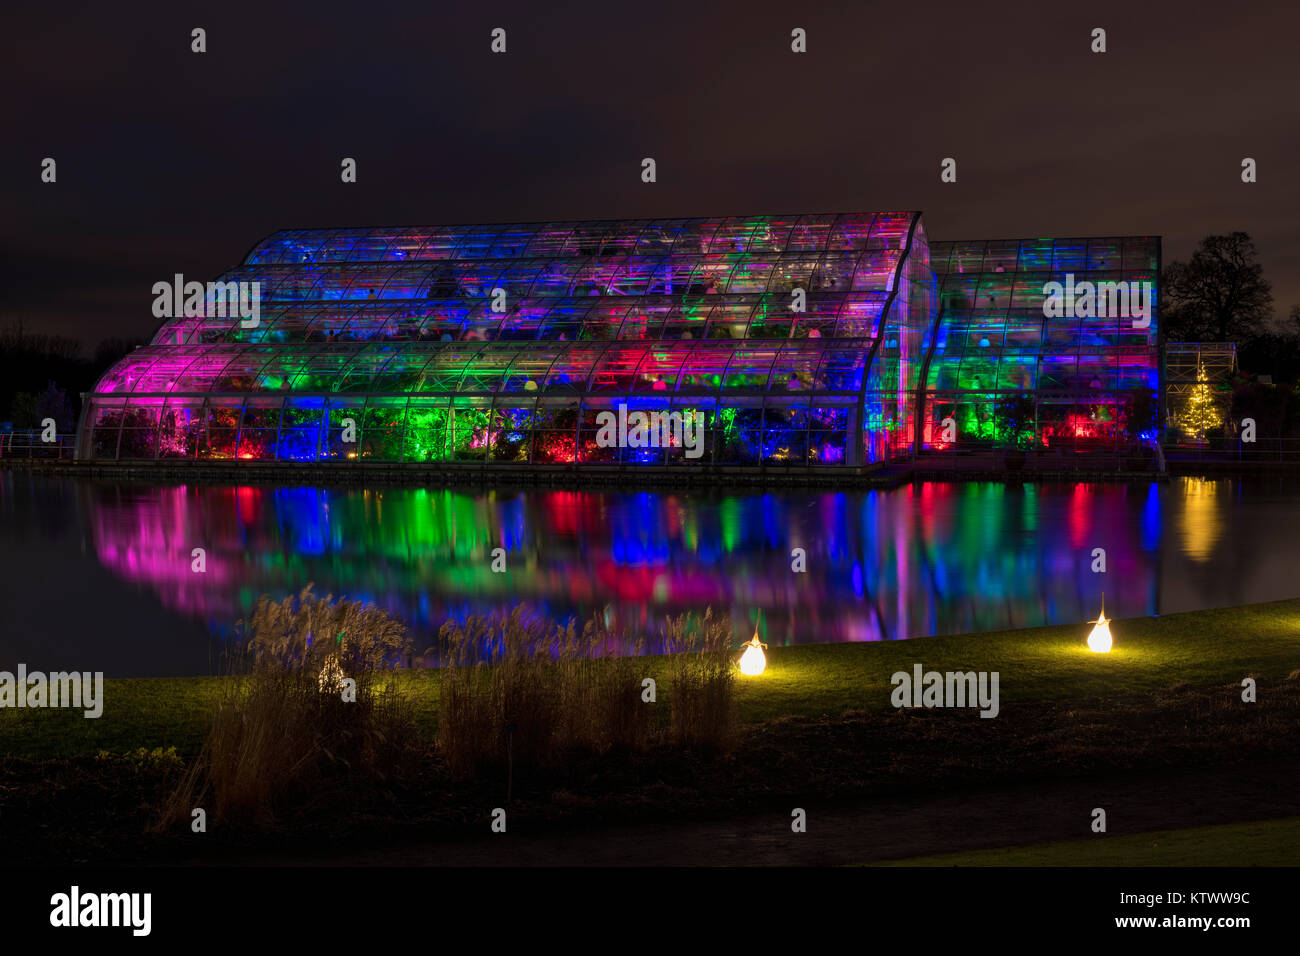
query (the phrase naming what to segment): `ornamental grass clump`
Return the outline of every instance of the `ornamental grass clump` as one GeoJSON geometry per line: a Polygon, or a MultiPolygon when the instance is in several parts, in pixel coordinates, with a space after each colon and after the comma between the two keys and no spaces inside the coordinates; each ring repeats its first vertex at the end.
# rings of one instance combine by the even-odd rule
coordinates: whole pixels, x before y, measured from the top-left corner
{"type": "Polygon", "coordinates": [[[729,616],[716,616],[709,607],[702,616],[682,615],[668,620],[663,632],[665,650],[668,654],[668,686],[670,705],[669,737],[675,744],[707,750],[721,750],[731,746],[736,721],[735,706],[736,663],[733,648],[733,626],[729,616]]]}
{"type": "Polygon", "coordinates": [[[644,750],[651,738],[651,705],[642,698],[642,681],[646,671],[641,641],[631,642],[605,625],[604,615],[596,614],[579,632],[573,619],[562,625],[519,606],[509,614],[447,622],[440,633],[441,683],[438,739],[440,748],[454,774],[464,776],[489,768],[540,768],[552,766],[574,751],[644,750]]]}
{"type": "Polygon", "coordinates": [[[240,622],[238,642],[228,661],[232,677],[216,711],[206,742],[165,809],[161,826],[189,818],[192,807],[205,807],[214,819],[269,824],[281,809],[310,798],[315,788],[334,777],[366,775],[382,779],[401,768],[417,749],[416,725],[411,703],[397,692],[395,670],[412,651],[404,623],[371,604],[313,595],[311,586],[277,603],[263,596],[248,619],[240,622]]]}

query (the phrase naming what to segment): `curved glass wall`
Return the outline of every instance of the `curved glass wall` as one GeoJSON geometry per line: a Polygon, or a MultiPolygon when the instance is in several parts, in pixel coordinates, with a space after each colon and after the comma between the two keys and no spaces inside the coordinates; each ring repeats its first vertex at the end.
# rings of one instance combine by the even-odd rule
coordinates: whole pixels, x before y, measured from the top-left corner
{"type": "Polygon", "coordinates": [[[913,436],[910,400],[931,329],[933,282],[919,213],[889,213],[388,229],[287,231],[255,245],[242,264],[208,285],[201,313],[165,320],[150,342],[109,370],[90,397],[79,439],[79,455],[94,458],[180,458],[296,461],[347,458],[410,462],[860,464],[906,453],[913,436]],[[602,412],[674,415],[696,427],[645,446],[601,436],[602,412]],[[258,283],[260,319],[250,328],[212,290],[258,283]]]}

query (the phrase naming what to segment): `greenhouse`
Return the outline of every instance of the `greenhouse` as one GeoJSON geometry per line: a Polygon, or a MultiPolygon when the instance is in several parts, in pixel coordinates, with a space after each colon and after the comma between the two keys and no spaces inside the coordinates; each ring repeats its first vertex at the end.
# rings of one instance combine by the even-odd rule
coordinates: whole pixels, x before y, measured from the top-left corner
{"type": "Polygon", "coordinates": [[[940,286],[940,309],[933,352],[926,367],[922,434],[927,446],[937,450],[964,444],[1077,449],[1155,439],[1159,431],[1160,369],[1154,294],[1160,267],[1158,238],[1092,238],[932,243],[931,262],[940,286]],[[1050,309],[1046,302],[1052,282],[1062,287],[1112,290],[1117,309],[1097,297],[1088,303],[1078,295],[1075,308],[1050,309]],[[950,416],[955,422],[956,440],[945,440],[941,423],[950,416]]]}
{"type": "Polygon", "coordinates": [[[1154,284],[1160,251],[1157,239],[1045,240],[932,244],[917,212],[293,231],[278,232],[257,244],[219,283],[259,290],[257,321],[244,321],[208,298],[163,323],[150,342],[113,366],[86,398],[76,446],[81,458],[496,463],[503,466],[598,464],[862,466],[1030,432],[1037,442],[1086,420],[1098,435],[1128,423],[1138,390],[1157,388],[1156,321],[1137,331],[1128,317],[1048,319],[1044,285],[1071,276],[1154,284]],[[688,416],[701,425],[703,450],[606,439],[601,421],[637,413],[688,416]]]}

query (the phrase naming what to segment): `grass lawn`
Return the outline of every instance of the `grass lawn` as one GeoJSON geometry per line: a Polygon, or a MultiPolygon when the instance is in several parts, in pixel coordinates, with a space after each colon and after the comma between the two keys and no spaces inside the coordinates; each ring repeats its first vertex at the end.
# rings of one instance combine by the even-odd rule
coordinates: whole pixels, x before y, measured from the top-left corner
{"type": "Polygon", "coordinates": [[[1099,835],[1092,839],[930,856],[870,864],[876,866],[928,866],[941,867],[964,866],[1078,866],[1091,867],[1146,866],[1165,867],[1188,866],[1294,866],[1300,849],[1300,818],[1294,818],[1117,836],[1099,835]]]}
{"type": "MultiPolygon", "coordinates": [[[[1182,684],[1198,685],[1237,682],[1249,674],[1280,679],[1300,667],[1300,599],[1255,605],[1113,621],[1114,651],[1101,656],[1086,649],[1087,624],[881,642],[769,647],[767,672],[760,676],[736,678],[741,722],[758,723],[778,717],[836,715],[850,709],[880,711],[890,708],[891,674],[920,662],[926,669],[999,671],[1001,703],[1138,694],[1182,684]]],[[[107,680],[103,717],[90,721],[74,710],[0,709],[0,756],[53,757],[175,746],[185,756],[198,751],[225,678],[107,680]]],[[[400,673],[402,689],[414,697],[423,718],[436,719],[439,683],[435,671],[400,673]]],[[[658,707],[668,703],[664,658],[646,658],[646,675],[659,679],[658,707]]]]}
{"type": "Polygon", "coordinates": [[[1086,647],[1087,624],[911,639],[906,641],[810,645],[768,649],[769,668],[758,678],[739,678],[742,719],[757,722],[779,716],[837,714],[847,709],[881,710],[889,707],[890,675],[920,662],[926,669],[999,671],[1001,703],[1140,693],[1178,685],[1238,682],[1250,673],[1279,679],[1300,667],[1300,599],[1245,606],[1112,621],[1114,648],[1109,654],[1094,654],[1086,647]]]}

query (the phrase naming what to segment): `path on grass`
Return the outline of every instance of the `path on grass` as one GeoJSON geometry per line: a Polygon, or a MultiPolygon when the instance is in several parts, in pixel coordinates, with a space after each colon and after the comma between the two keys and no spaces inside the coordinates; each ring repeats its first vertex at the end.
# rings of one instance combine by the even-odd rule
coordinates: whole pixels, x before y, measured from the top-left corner
{"type": "Polygon", "coordinates": [[[874,800],[858,806],[819,807],[813,798],[801,804],[808,813],[807,833],[791,834],[788,815],[767,811],[740,818],[697,823],[626,825],[559,832],[497,834],[476,842],[425,843],[311,854],[295,853],[242,857],[222,861],[231,864],[435,866],[510,866],[837,865],[1006,846],[1093,838],[1090,827],[1094,806],[1107,810],[1108,836],[1300,815],[1300,762],[1277,762],[1265,765],[1063,781],[1054,783],[874,800]]]}

